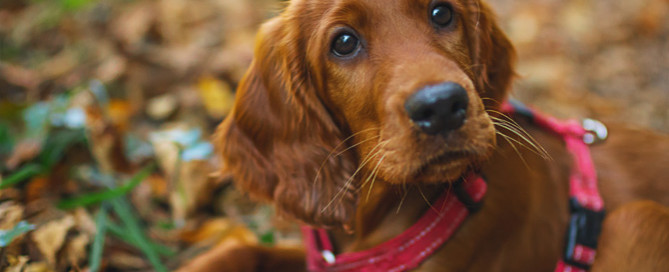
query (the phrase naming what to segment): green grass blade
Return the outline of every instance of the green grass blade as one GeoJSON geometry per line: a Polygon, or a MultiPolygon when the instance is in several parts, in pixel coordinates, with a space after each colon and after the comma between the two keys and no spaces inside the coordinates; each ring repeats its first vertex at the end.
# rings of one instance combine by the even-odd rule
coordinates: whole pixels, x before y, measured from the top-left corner
{"type": "Polygon", "coordinates": [[[152,247],[149,239],[145,236],[137,219],[133,213],[130,205],[123,196],[110,200],[114,210],[119,217],[130,237],[136,242],[138,247],[146,256],[156,271],[163,272],[167,271],[166,267],[163,265],[158,253],[152,247]]]}
{"type": "MultiPolygon", "coordinates": [[[[118,225],[110,222],[108,225],[109,232],[123,241],[127,243],[136,247],[140,247],[132,238],[128,233],[128,232],[118,225]]],[[[168,247],[161,244],[149,241],[151,246],[156,252],[162,256],[168,256],[168,257],[176,255],[176,252],[168,247]]]]}
{"type": "Polygon", "coordinates": [[[58,203],[57,207],[61,209],[72,209],[81,206],[85,206],[97,203],[114,198],[125,195],[133,189],[149,176],[153,171],[155,167],[155,164],[150,164],[141,170],[122,186],[110,189],[105,191],[87,194],[75,198],[62,200],[58,203]]]}
{"type": "Polygon", "coordinates": [[[107,226],[107,212],[108,206],[105,202],[101,207],[96,216],[96,232],[89,256],[90,263],[89,266],[89,271],[94,272],[99,270],[101,265],[102,255],[104,248],[107,226]]]}
{"type": "Polygon", "coordinates": [[[0,180],[0,189],[5,189],[9,187],[17,184],[24,181],[33,176],[42,173],[43,169],[40,165],[36,164],[29,164],[20,168],[18,171],[4,179],[0,180]]]}
{"type": "Polygon", "coordinates": [[[0,248],[4,247],[8,245],[17,237],[25,233],[34,229],[35,229],[35,226],[26,222],[27,221],[21,221],[15,225],[12,229],[8,230],[0,230],[0,248]]]}

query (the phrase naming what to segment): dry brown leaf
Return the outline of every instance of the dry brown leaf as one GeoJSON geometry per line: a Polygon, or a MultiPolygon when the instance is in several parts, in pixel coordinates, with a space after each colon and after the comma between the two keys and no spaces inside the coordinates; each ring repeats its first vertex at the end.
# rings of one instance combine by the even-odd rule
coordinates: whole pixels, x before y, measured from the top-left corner
{"type": "Polygon", "coordinates": [[[197,87],[203,103],[209,114],[215,118],[221,118],[228,114],[231,109],[234,102],[234,95],[229,85],[225,82],[212,77],[203,77],[198,82],[197,87]]]}
{"type": "Polygon", "coordinates": [[[129,126],[129,121],[133,114],[134,114],[132,105],[128,101],[124,100],[116,99],[111,99],[107,107],[108,113],[109,118],[111,122],[119,131],[123,132],[128,130],[129,126]]]}
{"type": "Polygon", "coordinates": [[[150,185],[152,197],[164,199],[167,195],[168,191],[168,184],[164,176],[158,175],[152,175],[147,178],[146,182],[150,185]]]}
{"type": "Polygon", "coordinates": [[[38,227],[38,229],[34,230],[32,234],[32,237],[38,248],[47,261],[54,268],[56,264],[56,253],[63,247],[67,233],[75,224],[74,216],[68,215],[59,220],[55,220],[38,227]]]}
{"type": "Polygon", "coordinates": [[[124,151],[124,142],[119,128],[109,121],[102,112],[100,108],[93,106],[86,107],[86,126],[92,154],[96,160],[103,172],[109,173],[115,171],[125,173],[133,171],[132,166],[125,156],[124,151]]]}
{"type": "Polygon", "coordinates": [[[50,188],[52,185],[48,177],[41,176],[37,176],[32,178],[25,188],[25,202],[28,203],[38,200],[45,197],[48,197],[54,193],[50,188]]]}
{"type": "Polygon", "coordinates": [[[115,267],[121,271],[125,271],[142,269],[147,267],[147,263],[143,256],[126,252],[119,251],[115,251],[108,255],[106,255],[110,267],[115,267]]]}
{"type": "Polygon", "coordinates": [[[165,94],[153,98],[148,101],[146,109],[147,114],[152,118],[158,120],[162,120],[167,118],[174,113],[178,105],[178,101],[174,94],[165,94]]]}
{"type": "Polygon", "coordinates": [[[152,1],[140,1],[135,4],[127,6],[115,19],[111,24],[111,31],[117,40],[118,40],[124,45],[126,50],[133,52],[140,50],[142,41],[155,19],[156,14],[155,5],[152,1]]]}
{"type": "Polygon", "coordinates": [[[12,153],[6,162],[6,167],[10,170],[12,170],[22,163],[31,159],[38,155],[41,150],[42,145],[40,140],[35,139],[25,139],[16,144],[12,153]]]}
{"type": "Polygon", "coordinates": [[[29,260],[29,256],[17,256],[19,257],[9,255],[8,257],[7,255],[7,260],[9,265],[5,268],[4,272],[22,272],[24,268],[29,260]]]}
{"type": "Polygon", "coordinates": [[[80,53],[73,50],[64,50],[64,51],[55,56],[52,57],[45,62],[41,64],[38,70],[41,76],[46,79],[53,79],[61,77],[66,75],[76,68],[79,63],[78,56],[80,53]]]}
{"type": "Polygon", "coordinates": [[[127,65],[127,61],[125,58],[118,55],[113,55],[105,60],[100,66],[98,66],[95,72],[95,77],[104,83],[112,82],[122,75],[125,70],[127,65]]]}
{"type": "Polygon", "coordinates": [[[233,240],[228,241],[215,246],[209,250],[197,256],[193,259],[185,263],[183,266],[176,270],[176,272],[198,272],[211,271],[217,267],[221,267],[222,264],[227,261],[224,257],[232,255],[229,253],[236,251],[240,247],[246,246],[241,242],[233,240]]]}
{"type": "Polygon", "coordinates": [[[213,166],[206,161],[192,160],[193,161],[182,162],[179,173],[179,177],[170,194],[170,202],[173,209],[173,218],[178,222],[184,222],[187,217],[198,207],[209,202],[212,196],[213,188],[214,184],[213,180],[209,178],[209,174],[213,171],[213,166]]]}
{"type": "Polygon", "coordinates": [[[97,227],[93,219],[86,209],[82,208],[76,208],[73,214],[75,222],[77,229],[87,234],[91,237],[93,237],[97,231],[97,227]]]}
{"type": "Polygon", "coordinates": [[[4,80],[6,80],[12,84],[23,87],[31,91],[36,90],[39,85],[43,80],[38,72],[18,66],[4,63],[0,63],[0,74],[4,80]]]}
{"type": "Polygon", "coordinates": [[[23,216],[24,210],[23,206],[19,205],[12,201],[7,201],[0,204],[0,229],[6,230],[11,229],[19,222],[20,222],[23,216]]]}
{"type": "Polygon", "coordinates": [[[191,243],[195,243],[200,242],[206,240],[218,240],[225,233],[231,229],[235,225],[230,219],[226,218],[216,218],[208,220],[196,229],[183,229],[179,235],[180,239],[186,242],[191,243]]]}
{"type": "Polygon", "coordinates": [[[86,248],[90,242],[90,238],[87,234],[81,233],[72,239],[68,241],[66,248],[66,257],[70,265],[76,267],[81,261],[85,260],[88,256],[88,252],[86,248]]]}
{"type": "Polygon", "coordinates": [[[55,271],[51,269],[47,263],[43,262],[38,262],[36,263],[31,263],[26,266],[24,272],[50,272],[55,271]]]}

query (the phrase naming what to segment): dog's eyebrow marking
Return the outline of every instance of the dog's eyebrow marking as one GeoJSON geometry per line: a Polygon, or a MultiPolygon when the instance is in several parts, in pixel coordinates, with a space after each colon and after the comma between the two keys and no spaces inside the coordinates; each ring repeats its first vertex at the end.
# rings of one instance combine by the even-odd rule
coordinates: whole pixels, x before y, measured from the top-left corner
{"type": "Polygon", "coordinates": [[[343,23],[348,24],[352,27],[357,28],[362,28],[367,27],[368,21],[372,19],[369,13],[370,7],[366,6],[362,1],[344,1],[334,7],[327,13],[325,17],[332,23],[337,24],[341,24],[343,23]]]}

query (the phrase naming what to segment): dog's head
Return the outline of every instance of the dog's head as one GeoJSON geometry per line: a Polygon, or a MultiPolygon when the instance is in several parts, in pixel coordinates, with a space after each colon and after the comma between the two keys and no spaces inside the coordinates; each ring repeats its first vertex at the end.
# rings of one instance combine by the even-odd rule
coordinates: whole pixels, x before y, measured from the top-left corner
{"type": "Polygon", "coordinates": [[[259,33],[253,62],[238,89],[235,105],[231,113],[218,129],[216,139],[227,171],[231,171],[238,186],[252,195],[275,203],[279,211],[315,225],[334,226],[345,224],[354,217],[359,186],[373,178],[389,183],[448,182],[457,178],[490,155],[495,145],[495,130],[486,110],[493,110],[505,97],[513,75],[514,49],[497,25],[489,8],[478,0],[400,0],[386,1],[364,0],[297,0],[291,2],[283,13],[263,25],[259,33]]]}

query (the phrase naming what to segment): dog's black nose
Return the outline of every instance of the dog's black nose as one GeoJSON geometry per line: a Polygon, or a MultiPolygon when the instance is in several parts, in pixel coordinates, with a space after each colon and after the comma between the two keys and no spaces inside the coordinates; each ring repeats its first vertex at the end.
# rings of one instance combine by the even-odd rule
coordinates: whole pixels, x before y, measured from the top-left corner
{"type": "Polygon", "coordinates": [[[423,88],[410,96],[405,103],[405,108],[410,119],[424,132],[431,135],[448,132],[460,128],[463,124],[466,118],[466,113],[468,105],[468,98],[466,90],[458,84],[451,82],[447,82],[438,85],[434,85],[423,88]]]}

